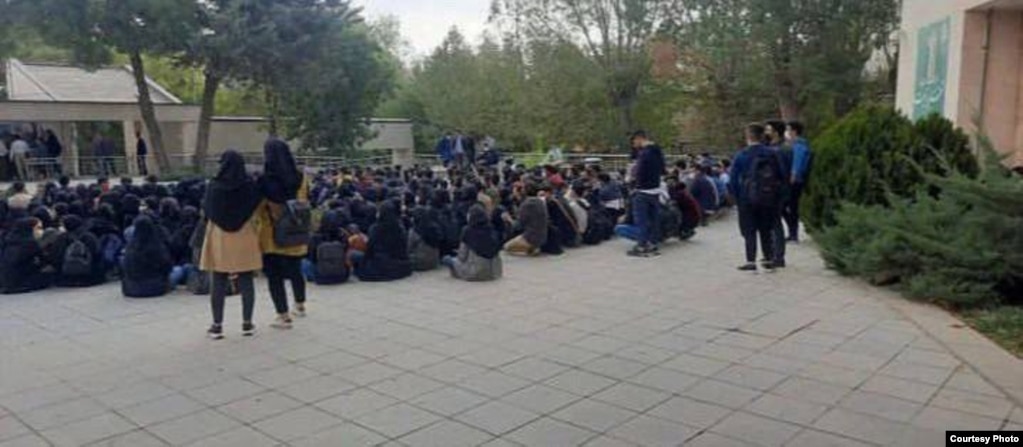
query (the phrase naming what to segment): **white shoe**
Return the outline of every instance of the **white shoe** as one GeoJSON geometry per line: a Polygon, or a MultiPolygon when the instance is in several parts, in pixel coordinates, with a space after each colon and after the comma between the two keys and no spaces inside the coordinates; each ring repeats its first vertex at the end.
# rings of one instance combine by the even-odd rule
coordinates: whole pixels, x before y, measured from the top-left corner
{"type": "Polygon", "coordinates": [[[270,326],[277,329],[293,329],[293,323],[290,317],[286,314],[282,314],[277,316],[275,320],[270,326]]]}

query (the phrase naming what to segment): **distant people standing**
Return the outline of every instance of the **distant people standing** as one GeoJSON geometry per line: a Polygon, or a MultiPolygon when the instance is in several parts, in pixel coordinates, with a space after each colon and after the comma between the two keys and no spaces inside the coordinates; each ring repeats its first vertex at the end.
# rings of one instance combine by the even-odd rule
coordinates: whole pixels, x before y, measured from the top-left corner
{"type": "Polygon", "coordinates": [[[465,162],[467,166],[474,166],[476,163],[476,158],[477,154],[476,147],[476,143],[475,139],[471,136],[465,136],[464,139],[463,144],[465,152],[465,162]]]}
{"type": "Polygon", "coordinates": [[[242,299],[242,336],[251,336],[255,330],[252,321],[254,311],[255,295],[253,273],[263,268],[258,231],[253,218],[262,200],[255,183],[246,173],[244,158],[236,151],[228,150],[221,156],[218,174],[209,183],[203,205],[204,214],[208,218],[199,269],[203,272],[212,272],[211,303],[213,323],[207,333],[211,339],[223,339],[223,325],[225,298],[228,292],[230,276],[236,275],[242,299]]]}
{"type": "Polygon", "coordinates": [[[435,149],[444,166],[447,168],[454,158],[454,146],[453,138],[450,132],[447,132],[438,142],[435,149]]]}
{"type": "Polygon", "coordinates": [[[148,176],[149,172],[147,166],[148,145],[140,132],[136,132],[136,155],[139,174],[143,176],[148,176]]]}
{"type": "Polygon", "coordinates": [[[648,138],[647,132],[638,131],[633,134],[631,141],[634,150],[638,151],[634,169],[635,191],[631,198],[631,210],[634,223],[638,228],[640,233],[636,246],[628,252],[628,256],[643,257],[655,256],[659,254],[657,245],[660,241],[660,216],[661,198],[667,194],[662,180],[666,167],[665,159],[661,148],[648,138]]]}
{"type": "Polygon", "coordinates": [[[787,125],[786,138],[791,147],[793,157],[790,178],[789,177],[790,189],[789,195],[783,213],[788,230],[788,241],[795,242],[799,241],[800,200],[809,176],[813,154],[808,141],[804,136],[804,125],[798,121],[790,121],[787,125]]]}
{"type": "Polygon", "coordinates": [[[46,156],[50,158],[52,166],[53,172],[57,176],[62,175],[61,157],[63,151],[63,147],[60,141],[52,129],[47,129],[44,133],[44,140],[43,142],[46,148],[46,156]]]}
{"type": "Polygon", "coordinates": [[[113,141],[99,133],[95,133],[92,144],[93,153],[97,160],[99,175],[106,176],[116,175],[113,158],[115,151],[115,147],[113,141]]]}
{"type": "Polygon", "coordinates": [[[457,131],[453,139],[453,147],[452,152],[455,163],[458,166],[464,166],[466,154],[466,137],[459,131],[457,131]]]}
{"type": "Polygon", "coordinates": [[[735,156],[731,168],[729,186],[738,206],[739,222],[740,230],[745,242],[746,263],[738,268],[743,271],[757,271],[756,260],[758,235],[765,261],[763,267],[771,272],[774,268],[774,255],[773,230],[778,218],[778,213],[782,197],[781,191],[785,177],[779,154],[763,144],[765,140],[765,130],[762,124],[750,124],[746,130],[747,147],[735,156]]]}
{"type": "Polygon", "coordinates": [[[0,137],[0,180],[6,180],[9,178],[10,166],[10,153],[6,134],[2,137],[0,137]]]}
{"type": "Polygon", "coordinates": [[[15,138],[12,143],[10,149],[10,156],[12,163],[15,167],[18,179],[24,181],[28,180],[29,170],[28,172],[27,160],[31,150],[30,144],[19,135],[15,135],[15,138]]]}

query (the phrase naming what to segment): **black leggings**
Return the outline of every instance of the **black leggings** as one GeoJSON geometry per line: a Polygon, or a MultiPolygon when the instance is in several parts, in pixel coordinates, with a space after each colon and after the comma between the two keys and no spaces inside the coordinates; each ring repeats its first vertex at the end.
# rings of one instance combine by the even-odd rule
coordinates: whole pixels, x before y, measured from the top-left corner
{"type": "Polygon", "coordinates": [[[277,314],[284,314],[290,311],[284,281],[290,281],[291,283],[296,303],[304,303],[306,299],[305,280],[301,270],[301,263],[302,257],[296,257],[280,255],[264,255],[264,272],[267,277],[269,291],[277,314]]]}
{"type": "MultiPolygon", "coordinates": [[[[216,272],[212,274],[211,299],[211,306],[214,320],[214,324],[220,325],[223,323],[225,302],[229,287],[229,274],[216,272]]],[[[251,322],[253,317],[255,300],[255,296],[253,276],[252,272],[238,273],[238,285],[242,298],[242,306],[243,322],[251,322]]],[[[202,271],[198,274],[205,274],[202,271]]]]}

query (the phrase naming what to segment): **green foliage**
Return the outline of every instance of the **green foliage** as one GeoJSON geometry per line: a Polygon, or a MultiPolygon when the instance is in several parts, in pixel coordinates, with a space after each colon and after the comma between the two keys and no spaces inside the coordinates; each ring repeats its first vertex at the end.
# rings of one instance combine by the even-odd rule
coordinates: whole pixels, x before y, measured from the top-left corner
{"type": "Polygon", "coordinates": [[[813,142],[814,155],[811,175],[804,198],[803,217],[809,228],[814,231],[836,224],[834,216],[839,204],[845,202],[861,205],[889,205],[891,197],[913,197],[922,183],[924,173],[944,174],[953,170],[972,176],[977,172],[976,162],[970,150],[968,138],[947,120],[935,115],[915,124],[888,106],[867,105],[853,112],[827,130],[813,142]]]}
{"type": "Polygon", "coordinates": [[[987,336],[1018,357],[1023,356],[1023,307],[1009,306],[1002,306],[997,308],[967,312],[963,315],[964,319],[968,324],[987,336]]]}
{"type": "Polygon", "coordinates": [[[919,171],[927,185],[941,192],[936,195],[926,188],[909,198],[889,197],[887,205],[870,205],[844,204],[835,216],[835,223],[815,236],[822,249],[822,255],[828,265],[843,274],[861,276],[881,284],[896,283],[907,296],[946,304],[958,308],[983,307],[1015,299],[1017,305],[1023,293],[1023,235],[1019,230],[1023,225],[1023,178],[1010,173],[987,148],[984,169],[976,176],[955,172],[936,174],[919,171]]]}

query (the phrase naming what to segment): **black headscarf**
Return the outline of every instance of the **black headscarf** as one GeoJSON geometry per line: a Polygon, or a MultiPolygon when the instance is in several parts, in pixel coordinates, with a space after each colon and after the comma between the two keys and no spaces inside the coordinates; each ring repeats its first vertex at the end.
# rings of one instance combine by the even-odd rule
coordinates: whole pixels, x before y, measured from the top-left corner
{"type": "Polygon", "coordinates": [[[344,215],[340,212],[335,210],[331,210],[324,213],[320,223],[319,232],[324,241],[335,241],[340,239],[342,230],[345,223],[344,215]]]}
{"type": "Polygon", "coordinates": [[[489,218],[483,206],[477,204],[472,206],[469,211],[467,219],[468,223],[463,233],[462,240],[471,250],[480,256],[487,259],[493,259],[498,255],[501,249],[501,244],[495,236],[494,231],[489,218]]]}
{"type": "Polygon", "coordinates": [[[244,158],[237,152],[233,150],[228,150],[221,156],[218,174],[209,183],[203,207],[206,216],[221,229],[228,232],[235,232],[242,228],[252,215],[260,203],[261,198],[255,184],[246,172],[244,158]]]}
{"type": "Polygon", "coordinates": [[[370,241],[367,256],[380,255],[385,255],[393,259],[405,260],[409,259],[405,231],[401,224],[398,206],[392,202],[386,202],[381,206],[377,221],[371,229],[369,235],[370,241]]]}
{"type": "Polygon", "coordinates": [[[289,146],[284,142],[278,139],[272,138],[265,143],[264,150],[264,156],[265,162],[263,175],[259,178],[259,189],[263,196],[274,203],[285,203],[296,198],[301,185],[302,175],[297,168],[289,146]]]}
{"type": "Polygon", "coordinates": [[[443,241],[443,231],[439,222],[434,213],[425,207],[416,207],[411,212],[412,224],[416,232],[429,247],[439,248],[443,241]]]}
{"type": "Polygon", "coordinates": [[[154,222],[151,218],[145,215],[141,215],[134,220],[134,232],[130,242],[125,249],[124,270],[126,275],[133,278],[147,278],[155,276],[159,273],[164,274],[169,271],[172,263],[171,255],[163,232],[154,222]]]}

